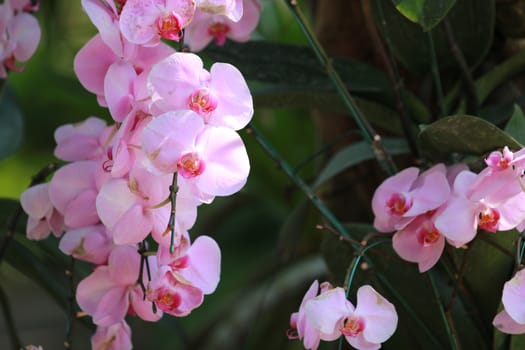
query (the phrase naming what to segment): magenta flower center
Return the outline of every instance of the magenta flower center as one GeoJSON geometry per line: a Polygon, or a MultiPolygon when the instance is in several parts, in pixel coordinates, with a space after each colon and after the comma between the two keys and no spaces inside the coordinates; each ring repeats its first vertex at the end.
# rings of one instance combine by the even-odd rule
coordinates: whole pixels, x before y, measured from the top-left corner
{"type": "Polygon", "coordinates": [[[171,310],[176,308],[180,305],[182,300],[180,295],[177,293],[171,293],[169,290],[165,289],[161,289],[158,293],[155,301],[158,307],[162,310],[171,310]]]}
{"type": "Polygon", "coordinates": [[[478,226],[482,229],[489,232],[496,232],[497,230],[497,226],[500,218],[500,214],[499,213],[496,209],[490,208],[486,208],[486,209],[482,211],[479,213],[478,222],[478,226]]]}
{"type": "Polygon", "coordinates": [[[181,37],[181,32],[182,28],[180,18],[178,15],[173,12],[163,15],[157,19],[157,26],[158,32],[161,37],[169,40],[173,40],[178,41],[181,37]]]}
{"type": "Polygon", "coordinates": [[[391,214],[396,215],[402,215],[406,213],[410,208],[412,204],[411,200],[406,198],[403,194],[399,193],[395,193],[388,199],[386,204],[391,214]]]}
{"type": "Polygon", "coordinates": [[[215,97],[210,93],[209,89],[205,88],[200,88],[192,93],[189,99],[189,105],[190,109],[203,116],[206,116],[217,108],[217,101],[215,97]]]}
{"type": "Polygon", "coordinates": [[[226,35],[230,32],[230,28],[227,24],[219,22],[217,22],[213,24],[208,28],[208,34],[214,38],[215,38],[216,44],[220,46],[224,45],[226,40],[226,35]]]}
{"type": "Polygon", "coordinates": [[[204,170],[204,163],[199,157],[197,153],[193,152],[184,154],[180,157],[177,163],[177,168],[180,174],[186,179],[195,177],[200,175],[204,170]]]}
{"type": "Polygon", "coordinates": [[[436,243],[440,238],[441,234],[430,221],[426,221],[418,230],[417,233],[417,237],[418,241],[423,247],[427,247],[432,245],[436,243]]]}
{"type": "Polygon", "coordinates": [[[345,335],[346,336],[354,337],[358,335],[364,330],[365,326],[364,320],[362,318],[353,316],[350,318],[345,319],[343,327],[340,328],[341,333],[345,335]]]}

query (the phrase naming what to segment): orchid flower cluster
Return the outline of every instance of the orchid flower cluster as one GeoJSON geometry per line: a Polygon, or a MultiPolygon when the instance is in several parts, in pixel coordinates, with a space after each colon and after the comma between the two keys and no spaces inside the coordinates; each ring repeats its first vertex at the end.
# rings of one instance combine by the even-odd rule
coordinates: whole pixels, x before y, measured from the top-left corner
{"type": "Polygon", "coordinates": [[[221,254],[217,244],[211,237],[201,236],[191,243],[188,232],[196,221],[198,205],[211,203],[216,196],[229,196],[240,190],[246,182],[250,167],[246,149],[237,131],[245,127],[253,116],[252,97],[242,74],[231,64],[216,63],[206,70],[201,59],[193,53],[177,52],[160,39],[182,41],[184,28],[189,27],[194,17],[202,16],[202,22],[194,23],[194,39],[203,47],[202,27],[221,44],[230,33],[234,39],[247,40],[258,19],[259,7],[255,0],[196,1],[192,0],[139,0],[117,1],[82,0],[82,6],[99,31],[78,53],[74,62],[75,73],[83,86],[96,95],[100,105],[108,108],[114,123],[108,126],[102,119],[91,117],[80,123],[61,126],[55,132],[55,156],[69,163],[57,170],[50,182],[29,188],[21,195],[21,204],[28,215],[27,236],[36,240],[45,239],[51,232],[61,238],[59,247],[64,253],[96,265],[94,271],[79,283],[75,297],[81,309],[91,316],[98,328],[91,340],[93,349],[131,349],[131,331],[125,320],[127,314],[136,315],[147,321],[158,321],[164,313],[176,316],[185,316],[202,304],[204,295],[213,293],[219,283],[221,254]],[[148,250],[152,242],[159,247],[154,257],[148,250]]]}
{"type": "Polygon", "coordinates": [[[302,339],[305,349],[318,349],[321,340],[326,341],[333,341],[343,336],[350,345],[359,350],[375,350],[380,348],[382,343],[392,336],[397,326],[398,317],[394,306],[370,286],[366,285],[360,287],[357,292],[357,303],[355,307],[347,298],[344,289],[340,287],[334,288],[328,281],[319,285],[318,281],[314,281],[304,296],[298,312],[292,314],[290,320],[290,328],[287,334],[290,339],[302,339]]]}
{"type": "Polygon", "coordinates": [[[19,62],[26,62],[33,56],[40,41],[41,33],[40,27],[36,18],[31,14],[39,8],[38,1],[32,0],[6,0],[0,6],[0,62],[0,78],[6,79],[8,71],[22,71],[23,67],[15,64],[19,62]]]}
{"type": "MultiPolygon", "coordinates": [[[[445,241],[457,248],[466,245],[474,239],[479,229],[489,232],[506,231],[514,229],[520,232],[525,231],[525,192],[522,178],[525,168],[525,148],[513,153],[507,146],[501,151],[494,151],[485,159],[486,167],[479,174],[469,171],[465,165],[457,165],[447,168],[441,163],[420,174],[417,168],[409,168],[384,181],[375,192],[372,203],[375,216],[374,227],[381,232],[396,231],[393,237],[393,247],[400,257],[410,262],[418,263],[420,273],[429,270],[439,259],[444,248],[445,241]]],[[[504,285],[502,300],[504,308],[494,319],[493,324],[500,331],[511,334],[525,333],[525,270],[520,270],[504,285]]]]}
{"type": "Polygon", "coordinates": [[[521,232],[525,229],[525,196],[521,177],[525,168],[525,149],[514,153],[506,146],[502,152],[494,151],[485,159],[486,167],[478,174],[471,171],[464,165],[458,164],[448,168],[441,164],[436,165],[420,174],[418,169],[414,167],[406,169],[384,181],[378,188],[373,196],[372,205],[375,216],[374,227],[380,232],[389,232],[396,231],[393,237],[393,248],[402,259],[417,263],[420,272],[425,272],[434,266],[440,258],[446,242],[457,248],[464,246],[474,239],[479,229],[489,232],[504,231],[516,229],[521,232]]]}

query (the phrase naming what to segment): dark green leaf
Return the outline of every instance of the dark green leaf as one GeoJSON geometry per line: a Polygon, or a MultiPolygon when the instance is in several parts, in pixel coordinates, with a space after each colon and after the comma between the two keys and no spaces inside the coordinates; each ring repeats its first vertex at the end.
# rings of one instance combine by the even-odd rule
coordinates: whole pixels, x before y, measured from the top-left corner
{"type": "MultiPolygon", "coordinates": [[[[337,93],[324,90],[307,89],[287,86],[280,86],[269,88],[259,88],[252,91],[256,108],[265,108],[294,107],[310,109],[316,109],[322,111],[347,112],[347,108],[343,103],[340,97],[337,93]]],[[[379,103],[367,99],[355,97],[354,100],[357,106],[372,124],[382,129],[387,130],[397,135],[402,135],[402,129],[400,119],[397,112],[379,103]]],[[[415,123],[412,127],[416,128],[415,123]]]]}
{"type": "MultiPolygon", "coordinates": [[[[321,69],[317,59],[309,47],[273,43],[262,41],[254,41],[241,44],[232,42],[220,47],[211,45],[202,52],[214,61],[225,62],[235,65],[243,74],[247,80],[267,84],[262,88],[254,89],[255,102],[260,106],[272,107],[291,106],[309,108],[318,108],[322,110],[346,110],[337,95],[333,85],[325,71],[321,69]]],[[[372,99],[389,106],[394,107],[396,102],[389,82],[384,73],[371,66],[347,57],[332,57],[333,66],[337,71],[351,93],[372,99]]],[[[417,122],[428,122],[430,114],[424,105],[413,95],[406,92],[406,102],[409,110],[417,122]]]]}
{"type": "Polygon", "coordinates": [[[420,24],[425,31],[431,29],[443,19],[456,2],[456,0],[392,0],[398,11],[411,21],[420,24]]]}
{"type": "MultiPolygon", "coordinates": [[[[455,6],[447,13],[447,19],[450,23],[458,45],[461,49],[470,67],[475,66],[481,62],[490,48],[493,40],[495,9],[495,0],[457,0],[455,6]]],[[[397,11],[392,1],[379,1],[372,1],[372,9],[378,24],[384,35],[388,35],[393,47],[394,53],[406,69],[419,73],[427,73],[430,69],[430,54],[427,33],[423,32],[420,26],[411,22],[397,11]],[[381,11],[383,12],[386,24],[384,29],[380,18],[381,11]]],[[[438,64],[441,69],[446,68],[457,67],[457,63],[450,49],[443,23],[439,23],[432,31],[438,64]]],[[[427,4],[443,2],[439,0],[427,0],[427,4]]]]}
{"type": "Polygon", "coordinates": [[[515,104],[513,110],[511,118],[507,124],[504,131],[508,134],[521,144],[525,146],[525,116],[520,106],[515,104]]]}
{"type": "MultiPolygon", "coordinates": [[[[334,155],[328,162],[320,173],[313,186],[314,188],[318,187],[327,181],[345,170],[366,160],[372,159],[376,158],[374,152],[371,146],[366,141],[361,141],[343,148],[334,155]]],[[[410,153],[406,140],[398,138],[386,138],[382,140],[385,148],[391,155],[397,155],[410,153]]]]}
{"type": "Polygon", "coordinates": [[[309,222],[318,217],[317,213],[307,198],[304,198],[293,210],[289,215],[279,231],[279,237],[277,247],[277,251],[280,258],[284,261],[288,261],[295,253],[300,239],[303,234],[315,226],[315,223],[309,222]]]}
{"type": "MultiPolygon", "coordinates": [[[[517,236],[515,231],[509,232],[499,232],[495,234],[480,232],[477,239],[468,246],[470,246],[466,256],[466,263],[464,268],[463,283],[468,291],[473,303],[471,312],[473,319],[479,320],[484,328],[484,334],[490,334],[493,330],[492,321],[497,312],[501,299],[501,295],[504,282],[509,279],[512,272],[514,261],[513,257],[507,255],[501,251],[496,246],[506,249],[510,252],[514,251],[513,243],[517,236]],[[492,281],[488,284],[482,281],[492,281]]],[[[463,252],[457,250],[453,252],[457,267],[461,265],[463,252]]]]}
{"type": "Polygon", "coordinates": [[[0,159],[6,158],[17,150],[21,143],[22,139],[23,127],[22,116],[14,99],[14,95],[7,90],[0,96],[0,159]]]}
{"type": "MultiPolygon", "coordinates": [[[[293,86],[318,90],[333,90],[333,86],[326,73],[321,67],[310,47],[272,43],[263,41],[253,41],[241,44],[230,42],[220,47],[211,45],[202,52],[214,61],[231,63],[239,69],[247,80],[251,80],[268,83],[289,86],[293,86]]],[[[378,93],[391,89],[387,78],[382,72],[367,64],[348,58],[334,58],[334,67],[340,74],[350,91],[355,92],[371,92],[378,93]]]]}
{"type": "Polygon", "coordinates": [[[464,154],[481,155],[488,152],[507,146],[512,149],[519,149],[523,147],[513,138],[492,124],[480,118],[466,115],[456,115],[441,119],[426,127],[419,135],[420,142],[423,149],[429,156],[437,156],[456,152],[464,154]]]}

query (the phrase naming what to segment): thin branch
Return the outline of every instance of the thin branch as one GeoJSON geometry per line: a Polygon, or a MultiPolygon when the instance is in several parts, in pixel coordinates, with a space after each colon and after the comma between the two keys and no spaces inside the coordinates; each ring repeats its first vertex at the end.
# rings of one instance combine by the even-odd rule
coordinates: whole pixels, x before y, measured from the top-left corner
{"type": "Polygon", "coordinates": [[[381,137],[374,129],[369,122],[360,111],[337,71],[333,68],[333,62],[328,56],[315,36],[308,24],[303,14],[298,5],[296,0],[284,0],[290,9],[315,54],[319,62],[332,82],[343,102],[351,114],[366,141],[371,145],[374,150],[375,155],[378,162],[389,175],[393,175],[397,172],[397,168],[388,152],[386,150],[382,142],[381,137]]]}
{"type": "Polygon", "coordinates": [[[447,115],[447,112],[445,107],[442,88],[441,81],[435,48],[432,34],[432,30],[427,31],[427,38],[429,47],[431,63],[431,70],[435,86],[436,94],[438,102],[438,106],[440,111],[440,117],[443,117],[447,115]]]}
{"type": "MultiPolygon", "coordinates": [[[[352,283],[356,272],[360,262],[366,252],[376,246],[386,242],[391,242],[391,240],[389,239],[380,240],[368,245],[368,240],[373,237],[373,233],[366,236],[362,241],[358,250],[354,255],[354,257],[348,268],[346,273],[344,285],[346,298],[348,299],[352,283]]],[[[338,350],[342,350],[343,345],[344,341],[344,337],[340,335],[338,347],[338,350]]]]}
{"type": "Polygon", "coordinates": [[[170,197],[171,207],[170,216],[167,229],[170,231],[170,249],[169,247],[170,254],[173,254],[175,248],[174,244],[175,228],[175,222],[176,200],[176,183],[177,175],[175,172],[172,179],[172,183],[169,188],[170,192],[170,197]]]}
{"type": "Polygon", "coordinates": [[[18,350],[22,348],[22,343],[18,334],[18,332],[14,322],[14,320],[9,301],[7,296],[0,284],[0,304],[2,305],[3,313],[5,321],[7,327],[7,331],[13,350],[18,350]]]}
{"type": "MultiPolygon", "coordinates": [[[[303,179],[296,174],[293,169],[280,155],[277,151],[265,138],[251,122],[246,129],[248,133],[253,135],[256,140],[272,159],[276,162],[278,166],[294,183],[298,187],[303,191],[307,197],[332,226],[337,231],[345,238],[355,241],[345,228],[329,209],[322,202],[313,192],[309,186],[305,183],[303,179]]],[[[360,247],[352,243],[353,248],[356,250],[360,247]]]]}
{"type": "Polygon", "coordinates": [[[380,0],[375,0],[378,11],[379,18],[383,29],[387,51],[380,37],[377,29],[372,18],[369,0],[362,2],[362,7],[366,18],[367,28],[376,49],[379,54],[386,69],[387,75],[392,86],[397,109],[400,117],[402,128],[412,154],[417,158],[421,155],[417,146],[416,136],[413,131],[405,104],[404,98],[405,90],[404,83],[400,75],[396,60],[393,55],[392,44],[388,33],[386,20],[384,15],[382,6],[380,0]]]}
{"type": "Polygon", "coordinates": [[[428,281],[434,295],[434,300],[438,308],[449,339],[450,345],[451,350],[459,350],[460,348],[459,342],[458,340],[456,331],[452,319],[448,317],[446,313],[441,300],[440,295],[432,275],[431,271],[428,271],[425,275],[428,281]]]}
{"type": "Polygon", "coordinates": [[[69,268],[64,272],[68,280],[69,288],[70,295],[68,297],[69,303],[68,308],[69,308],[68,312],[68,316],[66,324],[66,335],[64,345],[65,349],[72,350],[72,334],[75,316],[75,297],[74,274],[75,260],[72,256],[70,259],[70,264],[69,268]]]}
{"type": "Polygon", "coordinates": [[[339,143],[346,139],[349,136],[353,134],[361,134],[356,130],[348,130],[347,132],[343,133],[337,137],[334,141],[330,143],[325,145],[318,150],[314,153],[309,156],[304,160],[297,165],[296,165],[294,169],[294,173],[297,173],[309,163],[319,156],[327,152],[333,148],[339,143]]]}
{"type": "MultiPolygon", "coordinates": [[[[23,209],[20,204],[19,204],[16,210],[7,225],[6,234],[3,240],[0,245],[0,263],[2,262],[5,256],[8,247],[13,238],[13,237],[16,232],[16,228],[20,219],[20,218],[23,213],[23,209]]],[[[30,187],[40,183],[44,182],[48,175],[57,170],[61,166],[56,163],[51,163],[44,168],[39,171],[32,179],[29,186],[30,187]]]]}
{"type": "Polygon", "coordinates": [[[451,24],[446,16],[443,21],[447,38],[448,43],[451,51],[459,66],[462,76],[462,80],[465,87],[466,98],[467,113],[477,115],[479,106],[479,100],[476,87],[469,67],[461,49],[457,43],[451,24]]]}
{"type": "Polygon", "coordinates": [[[459,290],[462,283],[463,276],[465,271],[467,260],[467,256],[471,248],[475,241],[473,241],[468,249],[464,250],[460,267],[456,280],[456,283],[452,294],[449,300],[449,302],[446,308],[446,312],[447,314],[451,312],[454,303],[458,295],[459,290]]]}
{"type": "Polygon", "coordinates": [[[409,304],[407,300],[402,296],[383,274],[378,273],[374,276],[376,276],[381,284],[396,298],[399,303],[419,327],[423,332],[428,339],[438,348],[443,348],[443,346],[440,342],[435,336],[435,332],[429,329],[426,324],[409,304]]]}

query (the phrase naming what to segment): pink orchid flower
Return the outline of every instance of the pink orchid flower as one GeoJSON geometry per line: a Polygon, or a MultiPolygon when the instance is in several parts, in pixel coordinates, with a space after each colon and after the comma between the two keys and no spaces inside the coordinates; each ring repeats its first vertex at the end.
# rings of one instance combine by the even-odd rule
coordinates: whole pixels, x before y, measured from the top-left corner
{"type": "Polygon", "coordinates": [[[457,247],[461,246],[473,240],[479,228],[489,232],[495,232],[501,230],[509,230],[515,227],[525,219],[525,207],[522,201],[524,197],[522,191],[516,192],[515,187],[520,187],[517,178],[512,174],[513,170],[509,168],[510,173],[504,173],[508,170],[499,170],[490,174],[485,170],[478,174],[468,171],[464,171],[458,174],[454,183],[452,196],[436,213],[434,224],[438,231],[446,237],[450,243],[457,247]]]}
{"type": "Polygon", "coordinates": [[[525,274],[525,270],[521,270],[516,273],[512,279],[506,282],[503,289],[502,301],[504,308],[495,318],[493,321],[493,325],[502,332],[510,334],[520,334],[525,333],[525,274]]]}
{"type": "Polygon", "coordinates": [[[54,152],[55,157],[67,161],[75,161],[97,159],[101,157],[104,151],[102,140],[103,132],[107,128],[105,120],[94,117],[90,117],[80,123],[63,125],[56,129],[54,136],[57,145],[54,152]]]}
{"type": "Polygon", "coordinates": [[[52,231],[56,237],[60,237],[65,229],[64,220],[63,216],[54,208],[49,197],[49,183],[34,185],[22,192],[20,199],[21,206],[28,216],[28,221],[26,227],[26,234],[29,240],[41,240],[47,238],[52,231]]]}
{"type": "MultiPolygon", "coordinates": [[[[125,51],[121,54],[116,54],[108,44],[103,39],[99,33],[81,48],[75,57],[74,62],[74,70],[81,84],[89,91],[97,95],[100,106],[108,106],[105,97],[106,90],[111,91],[113,84],[106,83],[106,76],[109,69],[113,64],[123,61],[131,64],[139,77],[143,73],[147,76],[149,70],[154,63],[172,54],[175,51],[167,45],[163,44],[152,47],[143,47],[128,43],[124,43],[125,51]]],[[[140,84],[135,83],[133,86],[134,97],[144,99],[140,84]]],[[[125,86],[128,87],[130,83],[126,82],[125,86]]],[[[142,78],[132,79],[139,80],[142,78]]]]}
{"type": "Polygon", "coordinates": [[[95,205],[95,200],[101,186],[109,176],[103,170],[98,161],[80,161],[68,164],[56,171],[49,185],[49,197],[54,206],[64,217],[65,224],[70,228],[77,228],[89,225],[97,224],[100,220],[95,205]]]}
{"type": "Polygon", "coordinates": [[[76,260],[77,259],[93,263],[97,265],[101,265],[106,263],[109,255],[113,247],[111,236],[108,235],[106,228],[102,225],[93,225],[66,231],[59,244],[59,248],[64,254],[73,256],[76,260]]]}
{"type": "Polygon", "coordinates": [[[243,14],[239,21],[236,22],[223,15],[220,15],[197,11],[193,20],[186,29],[185,38],[189,46],[191,51],[196,52],[201,50],[207,46],[213,39],[217,45],[224,45],[227,39],[239,42],[245,42],[249,40],[251,34],[258,25],[261,8],[260,4],[258,0],[244,0],[243,10],[243,14]]]}
{"type": "Polygon", "coordinates": [[[160,266],[157,274],[148,286],[148,299],[154,302],[164,312],[178,317],[187,315],[194,309],[202,304],[204,295],[214,293],[220,278],[220,263],[221,259],[220,250],[217,244],[212,238],[205,236],[199,236],[191,246],[181,255],[180,248],[172,256],[166,248],[160,248],[158,256],[160,266]]]}
{"type": "MultiPolygon", "coordinates": [[[[306,309],[308,303],[318,296],[319,292],[321,296],[332,290],[332,286],[326,282],[322,283],[319,287],[319,283],[316,279],[306,292],[300,305],[299,310],[291,315],[290,320],[290,328],[287,332],[288,339],[302,339],[305,349],[317,349],[319,346],[321,338],[321,331],[316,325],[316,319],[314,319],[307,317],[306,309]]],[[[328,333],[332,334],[330,329],[324,338],[329,337],[328,333]]],[[[338,339],[339,334],[330,340],[338,339]]],[[[329,295],[338,296],[337,292],[329,295]]],[[[343,291],[343,300],[346,300],[346,298],[343,291]]]]}
{"type": "Polygon", "coordinates": [[[321,294],[317,297],[308,301],[306,305],[306,318],[315,323],[313,327],[319,330],[323,341],[323,334],[329,334],[328,340],[336,339],[340,334],[344,335],[348,343],[355,348],[361,350],[375,350],[380,348],[382,343],[391,337],[397,327],[398,317],[394,306],[370,286],[366,285],[359,288],[357,292],[357,302],[356,307],[346,300],[344,290],[340,288],[336,288],[321,294]]]}
{"type": "Polygon", "coordinates": [[[167,175],[160,176],[152,174],[142,168],[135,167],[130,173],[128,179],[116,178],[107,181],[102,187],[96,198],[96,209],[102,223],[106,226],[113,237],[114,243],[118,245],[139,243],[152,231],[164,232],[167,226],[169,217],[169,206],[161,204],[169,197],[169,188],[171,181],[171,176],[167,175]]]}
{"type": "Polygon", "coordinates": [[[445,244],[445,238],[436,228],[433,223],[434,219],[432,213],[424,214],[419,216],[402,229],[395,233],[392,240],[393,248],[400,257],[405,260],[411,262],[418,263],[419,272],[425,272],[434,266],[439,259],[443,251],[445,244]]]}
{"type": "Polygon", "coordinates": [[[401,229],[407,225],[418,216],[428,211],[435,210],[440,206],[449,198],[450,192],[450,186],[446,177],[446,170],[443,164],[438,164],[418,176],[420,170],[414,167],[408,168],[385,180],[377,189],[374,194],[372,201],[372,208],[375,216],[374,227],[381,232],[389,232],[401,229]]]}
{"type": "MultiPolygon", "coordinates": [[[[107,266],[100,266],[78,284],[76,298],[81,309],[91,315],[96,325],[106,327],[122,322],[128,311],[147,321],[158,321],[162,315],[162,311],[158,310],[154,314],[151,302],[145,299],[141,287],[137,283],[140,267],[140,256],[135,248],[131,246],[116,246],[109,255],[107,266]]],[[[156,264],[154,258],[148,258],[151,273],[156,273],[156,264]]],[[[147,274],[144,267],[142,279],[147,285],[147,274]]]]}
{"type": "Polygon", "coordinates": [[[130,42],[136,44],[147,46],[154,46],[160,43],[160,38],[178,41],[181,37],[182,30],[187,26],[194,16],[195,8],[195,0],[127,0],[120,15],[120,27],[122,35],[130,42]]]}
{"type": "Polygon", "coordinates": [[[190,188],[194,195],[204,202],[209,203],[214,196],[225,196],[230,195],[238,191],[244,186],[250,169],[248,156],[242,140],[236,132],[226,127],[205,126],[201,118],[194,112],[188,110],[184,111],[169,112],[154,118],[145,129],[143,133],[142,146],[149,159],[159,170],[170,172],[177,171],[177,184],[179,188],[186,186],[190,188]]]}
{"type": "Polygon", "coordinates": [[[93,350],[131,350],[133,346],[131,340],[131,330],[129,326],[124,320],[120,322],[115,324],[107,327],[102,326],[98,326],[96,332],[91,338],[91,345],[93,350]]]}
{"type": "Polygon", "coordinates": [[[238,22],[241,18],[245,10],[243,7],[243,0],[196,0],[197,10],[206,13],[214,15],[222,15],[224,16],[233,22],[238,22]]]}
{"type": "Polygon", "coordinates": [[[0,60],[4,63],[0,65],[0,77],[4,79],[7,75],[6,67],[8,70],[20,71],[24,69],[15,65],[16,62],[25,62],[29,60],[36,50],[41,37],[41,31],[38,22],[35,17],[28,13],[19,11],[18,7],[20,3],[6,2],[0,5],[0,47],[3,47],[0,51],[0,60]]]}
{"type": "Polygon", "coordinates": [[[191,53],[175,53],[153,66],[148,79],[148,86],[151,92],[152,100],[152,113],[156,115],[171,111],[191,109],[202,117],[206,124],[218,126],[225,126],[237,131],[247,125],[253,114],[253,101],[247,85],[241,73],[234,66],[224,63],[214,63],[209,72],[204,69],[202,60],[196,55],[191,53]]]}

